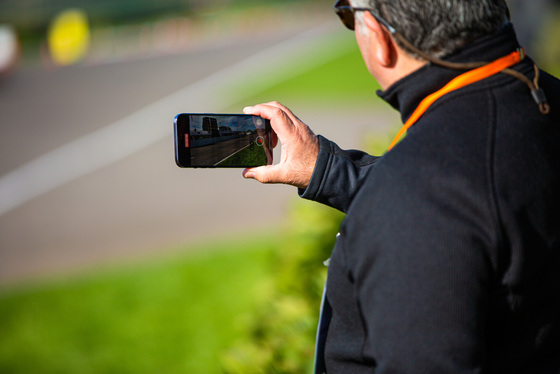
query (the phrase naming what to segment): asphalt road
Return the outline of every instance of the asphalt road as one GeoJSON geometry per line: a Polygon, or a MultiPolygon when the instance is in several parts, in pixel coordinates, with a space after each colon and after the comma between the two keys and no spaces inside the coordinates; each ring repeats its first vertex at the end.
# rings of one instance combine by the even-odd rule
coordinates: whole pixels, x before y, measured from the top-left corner
{"type": "MultiPolygon", "coordinates": [[[[0,285],[58,274],[79,272],[92,266],[98,267],[169,252],[185,244],[231,235],[245,235],[282,223],[290,199],[298,198],[294,188],[280,185],[266,186],[242,178],[240,169],[215,170],[178,168],[174,162],[172,121],[176,112],[219,112],[220,95],[216,95],[216,85],[234,79],[251,79],[256,75],[254,67],[238,64],[252,57],[271,60],[266,55],[256,56],[276,44],[288,49],[275,50],[282,56],[308,49],[315,43],[315,34],[293,39],[302,29],[263,36],[247,41],[232,42],[170,56],[94,66],[78,66],[49,72],[39,69],[21,71],[0,82],[0,203],[5,204],[0,214],[0,285]],[[296,46],[281,44],[286,40],[296,40],[296,46]],[[248,205],[258,210],[259,214],[247,210],[248,205]]],[[[316,123],[315,131],[340,140],[341,146],[354,147],[360,143],[360,135],[377,118],[382,123],[392,122],[395,117],[364,109],[353,114],[302,108],[298,114],[310,124],[316,123]],[[340,121],[353,121],[352,130],[340,128],[340,121]]]]}
{"type": "Polygon", "coordinates": [[[217,164],[243,149],[249,146],[253,143],[254,136],[246,135],[242,137],[220,142],[215,144],[191,149],[191,165],[201,165],[212,166],[217,164]]]}

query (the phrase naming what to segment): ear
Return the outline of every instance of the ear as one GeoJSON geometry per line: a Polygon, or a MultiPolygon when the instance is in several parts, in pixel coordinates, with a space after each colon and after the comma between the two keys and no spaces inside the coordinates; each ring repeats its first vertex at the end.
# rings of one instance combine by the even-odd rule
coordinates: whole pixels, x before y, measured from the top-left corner
{"type": "Polygon", "coordinates": [[[380,65],[388,68],[394,64],[394,49],[392,37],[388,30],[385,29],[370,12],[364,11],[363,19],[365,26],[369,29],[372,34],[372,38],[376,44],[375,53],[375,57],[380,65]]]}

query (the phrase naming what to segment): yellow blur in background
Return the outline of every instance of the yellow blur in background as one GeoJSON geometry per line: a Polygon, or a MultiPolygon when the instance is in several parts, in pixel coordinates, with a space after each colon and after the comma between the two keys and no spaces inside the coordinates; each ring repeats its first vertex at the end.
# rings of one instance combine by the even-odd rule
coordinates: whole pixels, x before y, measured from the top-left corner
{"type": "Polygon", "coordinates": [[[49,29],[48,36],[48,45],[50,54],[53,61],[56,65],[65,66],[73,64],[84,58],[89,48],[90,42],[90,32],[88,20],[86,14],[82,11],[78,9],[70,9],[62,12],[55,17],[49,29]]]}

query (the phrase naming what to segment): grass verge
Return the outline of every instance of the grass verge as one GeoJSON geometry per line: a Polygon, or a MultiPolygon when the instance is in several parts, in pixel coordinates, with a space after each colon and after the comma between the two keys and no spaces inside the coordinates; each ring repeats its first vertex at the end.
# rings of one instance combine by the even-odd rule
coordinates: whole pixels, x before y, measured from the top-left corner
{"type": "Polygon", "coordinates": [[[255,166],[266,165],[267,159],[266,154],[263,147],[257,145],[254,143],[245,148],[229,157],[217,164],[217,166],[224,167],[238,167],[238,165],[248,165],[255,166]]]}
{"type": "Polygon", "coordinates": [[[268,236],[259,238],[248,238],[202,246],[195,254],[119,269],[106,273],[83,276],[77,279],[61,280],[22,289],[0,291],[0,373],[176,373],[220,373],[218,358],[223,349],[228,347],[241,332],[234,322],[241,315],[251,312],[260,296],[267,293],[271,254],[275,251],[277,240],[268,236]]]}

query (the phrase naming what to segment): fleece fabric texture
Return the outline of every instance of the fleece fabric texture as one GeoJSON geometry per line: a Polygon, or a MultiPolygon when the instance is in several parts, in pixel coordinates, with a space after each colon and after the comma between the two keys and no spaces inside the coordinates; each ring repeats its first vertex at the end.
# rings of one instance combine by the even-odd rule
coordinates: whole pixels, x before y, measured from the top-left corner
{"type": "MultiPolygon", "coordinates": [[[[552,112],[543,116],[533,100],[527,85],[508,75],[500,74],[448,94],[434,103],[393,150],[378,158],[359,151],[344,151],[321,136],[319,157],[309,188],[300,191],[300,196],[326,204],[347,213],[330,260],[326,295],[333,310],[324,351],[327,373],[560,373],[560,81],[541,71],[540,84],[547,96],[552,112]]],[[[403,123],[423,99],[461,73],[437,66],[427,65],[378,95],[401,112],[403,123]]],[[[453,61],[493,61],[519,48],[513,27],[509,25],[495,35],[489,36],[447,58],[453,61]]],[[[513,67],[531,79],[534,75],[533,62],[528,58],[513,67]]]]}

